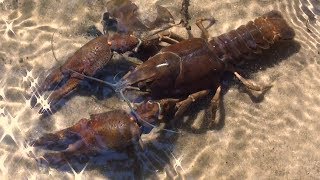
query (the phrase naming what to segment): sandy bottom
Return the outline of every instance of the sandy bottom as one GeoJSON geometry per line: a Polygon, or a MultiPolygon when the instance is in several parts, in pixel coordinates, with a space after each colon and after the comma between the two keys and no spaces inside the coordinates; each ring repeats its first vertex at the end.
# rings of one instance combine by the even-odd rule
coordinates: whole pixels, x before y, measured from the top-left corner
{"type": "MultiPolygon", "coordinates": [[[[42,77],[48,74],[50,69],[62,62],[76,50],[93,38],[86,35],[89,26],[94,25],[101,29],[101,16],[106,10],[106,1],[92,0],[51,1],[43,0],[0,0],[0,153],[0,179],[50,179],[54,178],[65,179],[81,178],[86,179],[125,178],[132,179],[137,175],[152,179],[170,179],[175,178],[200,179],[319,179],[320,175],[320,79],[320,2],[316,0],[234,0],[218,1],[204,0],[200,2],[191,1],[190,9],[192,31],[196,37],[200,32],[194,25],[195,20],[201,17],[214,17],[219,21],[209,29],[211,37],[235,28],[260,15],[273,9],[280,10],[289,23],[296,31],[295,41],[282,43],[270,49],[257,60],[243,67],[244,76],[260,84],[273,84],[272,88],[263,95],[249,92],[234,77],[227,77],[224,82],[223,99],[218,114],[219,126],[212,130],[208,130],[201,126],[204,121],[211,121],[206,112],[207,102],[201,102],[195,105],[178,124],[181,134],[177,135],[162,131],[141,136],[145,144],[145,151],[139,155],[143,167],[140,174],[135,171],[137,165],[124,153],[110,152],[95,158],[88,164],[75,163],[65,164],[59,167],[49,167],[39,164],[34,157],[39,157],[43,152],[25,143],[47,132],[52,132],[72,125],[80,119],[89,115],[114,109],[126,108],[125,104],[107,90],[102,94],[85,86],[68,98],[63,106],[53,115],[44,117],[39,114],[39,107],[31,108],[29,99],[31,91],[42,77]],[[57,32],[54,38],[54,49],[59,61],[53,58],[51,50],[51,39],[53,32],[57,32]]],[[[180,13],[181,1],[163,0],[150,1],[136,0],[143,18],[153,17],[149,14],[155,11],[155,4],[166,6],[178,22],[181,17],[180,13]]],[[[188,35],[183,28],[177,27],[173,30],[184,36],[188,35]]],[[[123,68],[115,65],[116,70],[123,68]]]]}

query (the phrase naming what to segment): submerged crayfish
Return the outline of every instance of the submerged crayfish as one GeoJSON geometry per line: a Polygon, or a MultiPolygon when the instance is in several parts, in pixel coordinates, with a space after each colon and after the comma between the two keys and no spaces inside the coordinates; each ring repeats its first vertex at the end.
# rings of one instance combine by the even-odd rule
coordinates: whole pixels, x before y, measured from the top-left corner
{"type": "MultiPolygon", "coordinates": [[[[91,40],[69,58],[64,65],[54,70],[45,80],[41,87],[41,91],[47,91],[58,83],[65,82],[62,86],[53,92],[49,99],[57,101],[76,88],[81,80],[89,76],[93,76],[106,65],[112,57],[113,52],[122,53],[128,51],[138,53],[151,46],[157,45],[162,41],[172,44],[164,48],[121,78],[116,84],[106,83],[123,96],[123,91],[134,86],[140,90],[148,93],[151,99],[156,102],[150,103],[144,102],[137,110],[133,110],[133,115],[121,110],[113,111],[91,116],[91,120],[84,119],[72,127],[44,137],[39,139],[35,145],[50,145],[63,139],[76,136],[75,141],[67,146],[65,152],[74,152],[82,149],[121,148],[138,140],[142,132],[140,129],[147,124],[153,123],[162,113],[173,112],[173,117],[180,117],[193,102],[208,95],[210,91],[215,92],[211,102],[211,109],[214,115],[217,108],[221,91],[221,79],[224,72],[230,71],[247,87],[252,90],[261,91],[267,88],[259,86],[243,78],[237,71],[236,66],[254,54],[260,54],[262,50],[267,49],[273,44],[282,40],[292,40],[296,34],[278,11],[271,11],[236,29],[216,37],[210,38],[202,23],[205,19],[198,20],[196,24],[204,34],[204,38],[198,38],[184,39],[174,34],[165,31],[147,38],[139,38],[133,34],[130,28],[110,36],[106,34],[91,40]]],[[[121,27],[125,27],[126,23],[122,18],[126,15],[133,18],[135,23],[131,22],[129,28],[134,24],[139,24],[134,10],[136,6],[129,2],[130,12],[112,13],[116,20],[120,21],[121,27]]]]}

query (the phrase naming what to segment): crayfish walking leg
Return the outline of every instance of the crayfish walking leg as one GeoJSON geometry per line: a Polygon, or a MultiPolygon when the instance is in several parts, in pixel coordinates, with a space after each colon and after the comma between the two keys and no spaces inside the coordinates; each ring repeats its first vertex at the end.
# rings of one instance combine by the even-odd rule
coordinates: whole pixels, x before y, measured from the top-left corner
{"type": "Polygon", "coordinates": [[[178,110],[176,111],[175,116],[176,117],[181,117],[181,116],[191,104],[192,103],[203,97],[207,96],[209,94],[210,90],[202,90],[204,91],[200,91],[192,94],[187,97],[186,99],[179,102],[178,102],[176,106],[178,110]]]}
{"type": "Polygon", "coordinates": [[[216,116],[216,112],[218,108],[219,102],[220,104],[221,92],[221,86],[219,86],[216,90],[215,94],[212,99],[211,101],[211,105],[210,107],[212,115],[213,122],[210,123],[210,127],[212,127],[215,123],[216,116]]]}

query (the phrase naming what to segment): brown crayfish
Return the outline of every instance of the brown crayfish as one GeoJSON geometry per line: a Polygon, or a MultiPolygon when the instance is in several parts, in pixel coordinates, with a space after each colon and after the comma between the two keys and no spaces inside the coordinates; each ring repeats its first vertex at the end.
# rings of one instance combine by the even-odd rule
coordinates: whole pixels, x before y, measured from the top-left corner
{"type": "MultiPolygon", "coordinates": [[[[134,34],[135,30],[131,27],[138,27],[142,29],[149,29],[137,17],[136,11],[137,7],[128,0],[121,7],[108,13],[119,22],[118,26],[121,30],[111,36],[107,34],[98,37],[90,41],[68,58],[65,64],[52,71],[41,86],[41,91],[47,91],[58,83],[65,81],[61,87],[53,92],[49,99],[57,101],[76,88],[84,78],[93,76],[106,65],[112,57],[113,52],[122,53],[128,51],[135,53],[143,52],[145,48],[158,45],[162,40],[172,45],[164,47],[157,53],[125,75],[115,84],[106,83],[123,96],[123,91],[134,86],[142,91],[147,92],[153,101],[143,103],[137,107],[133,114],[118,110],[91,116],[90,120],[83,119],[73,126],[53,134],[48,134],[36,141],[35,145],[40,146],[46,145],[51,146],[76,135],[76,140],[67,146],[65,152],[75,152],[81,149],[122,148],[138,140],[142,132],[141,127],[154,122],[159,116],[172,111],[175,117],[180,117],[193,102],[208,95],[211,91],[215,93],[212,99],[211,108],[214,115],[217,108],[221,91],[220,81],[224,72],[230,71],[250,90],[261,91],[265,89],[243,78],[236,70],[236,65],[268,48],[273,44],[281,40],[290,40],[294,38],[295,34],[293,30],[278,11],[271,11],[231,31],[216,37],[210,38],[202,23],[205,19],[198,20],[196,24],[204,34],[204,38],[183,39],[175,34],[164,31],[147,38],[139,38],[134,34]]],[[[157,23],[164,22],[162,18],[157,18],[157,23]]],[[[167,19],[171,16],[166,15],[167,19]]]]}

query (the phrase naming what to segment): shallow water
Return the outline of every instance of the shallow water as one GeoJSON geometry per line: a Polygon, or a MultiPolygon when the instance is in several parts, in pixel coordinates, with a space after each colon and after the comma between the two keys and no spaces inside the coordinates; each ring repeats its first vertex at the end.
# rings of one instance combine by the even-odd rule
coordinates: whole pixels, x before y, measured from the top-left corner
{"type": "MultiPolygon", "coordinates": [[[[192,31],[196,37],[201,33],[193,24],[198,17],[214,17],[219,21],[208,29],[212,37],[233,29],[262,14],[274,9],[280,11],[296,33],[295,41],[282,43],[270,49],[254,62],[244,66],[244,76],[260,84],[273,84],[272,88],[262,96],[246,90],[236,79],[228,76],[224,82],[223,102],[218,111],[219,126],[212,130],[207,130],[201,126],[201,122],[210,120],[205,112],[208,102],[201,102],[195,105],[180,122],[179,130],[183,133],[176,135],[161,131],[142,136],[145,146],[145,152],[137,156],[144,162],[138,171],[136,163],[125,153],[107,152],[103,155],[96,157],[88,164],[75,163],[65,164],[58,167],[48,167],[37,162],[34,157],[39,157],[43,152],[25,144],[46,132],[52,132],[72,125],[80,119],[89,115],[114,109],[126,108],[125,104],[110,94],[102,94],[85,86],[68,98],[64,105],[54,115],[43,117],[39,115],[39,107],[31,108],[29,99],[31,90],[35,87],[39,79],[45,76],[51,68],[62,62],[76,50],[93,38],[86,35],[89,26],[94,25],[101,29],[100,23],[102,14],[106,11],[106,1],[90,0],[69,1],[23,0],[19,1],[7,0],[0,0],[0,116],[0,172],[3,179],[15,178],[22,179],[77,179],[132,178],[137,175],[152,179],[170,179],[175,178],[200,179],[319,179],[320,175],[320,94],[320,83],[320,0],[233,0],[221,1],[205,0],[200,3],[192,1],[189,10],[191,17],[192,31]],[[53,32],[56,32],[53,43],[58,62],[54,58],[51,51],[51,40],[53,32]]],[[[181,1],[158,0],[150,1],[138,0],[134,2],[139,6],[142,19],[151,18],[156,3],[168,8],[178,22],[180,18],[181,1]]],[[[182,35],[188,36],[184,29],[176,26],[173,30],[182,35]]],[[[124,67],[115,64],[116,72],[124,67]]]]}

